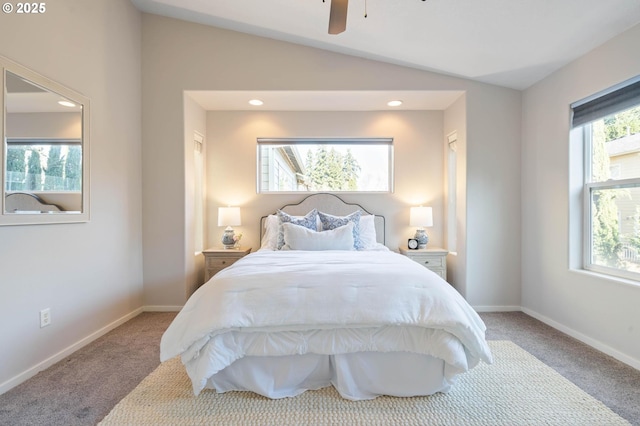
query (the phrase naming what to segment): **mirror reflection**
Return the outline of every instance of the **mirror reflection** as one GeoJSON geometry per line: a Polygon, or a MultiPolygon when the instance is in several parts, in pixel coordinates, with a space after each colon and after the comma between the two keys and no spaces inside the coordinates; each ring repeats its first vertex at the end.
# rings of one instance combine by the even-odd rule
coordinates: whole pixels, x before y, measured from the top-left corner
{"type": "Polygon", "coordinates": [[[4,196],[3,215],[81,214],[85,210],[83,192],[83,153],[83,104],[74,99],[71,99],[6,69],[4,91],[5,105],[4,196]]]}

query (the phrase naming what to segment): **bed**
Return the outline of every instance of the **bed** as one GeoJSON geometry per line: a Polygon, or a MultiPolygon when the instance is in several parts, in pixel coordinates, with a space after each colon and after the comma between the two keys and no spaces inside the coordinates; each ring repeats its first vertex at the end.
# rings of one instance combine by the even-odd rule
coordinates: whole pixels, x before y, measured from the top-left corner
{"type": "Polygon", "coordinates": [[[260,249],[219,272],[193,294],[161,338],[161,361],[180,355],[192,383],[195,396],[205,389],[214,389],[218,392],[251,391],[269,398],[293,397],[308,390],[334,386],[343,398],[354,400],[372,399],[380,395],[407,397],[450,391],[458,376],[481,362],[492,363],[491,353],[485,340],[485,327],[481,319],[456,290],[435,273],[384,246],[384,218],[371,214],[359,205],[349,204],[330,194],[315,194],[294,205],[283,206],[277,213],[261,218],[262,237],[260,249]]]}

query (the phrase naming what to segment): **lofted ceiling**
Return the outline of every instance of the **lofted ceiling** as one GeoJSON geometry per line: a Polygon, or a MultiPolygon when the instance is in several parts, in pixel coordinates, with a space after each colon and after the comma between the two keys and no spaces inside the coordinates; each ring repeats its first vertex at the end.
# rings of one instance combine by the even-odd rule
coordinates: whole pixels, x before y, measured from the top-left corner
{"type": "Polygon", "coordinates": [[[349,0],[346,31],[337,35],[328,35],[330,0],[133,0],[133,4],[142,11],[370,59],[441,73],[505,87],[523,90],[565,65],[640,22],[640,0],[349,0]]]}

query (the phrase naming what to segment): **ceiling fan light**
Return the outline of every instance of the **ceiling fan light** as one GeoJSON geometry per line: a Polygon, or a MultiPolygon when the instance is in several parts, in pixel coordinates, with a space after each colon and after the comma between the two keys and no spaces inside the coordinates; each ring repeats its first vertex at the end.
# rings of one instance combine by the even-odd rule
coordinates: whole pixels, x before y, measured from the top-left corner
{"type": "Polygon", "coordinates": [[[392,107],[396,107],[402,105],[403,102],[400,100],[392,100],[387,103],[388,106],[392,107]]]}
{"type": "Polygon", "coordinates": [[[249,105],[250,104],[254,106],[259,106],[263,105],[263,101],[262,101],[258,99],[253,99],[249,101],[249,105]]]}
{"type": "Polygon", "coordinates": [[[348,4],[348,0],[331,0],[330,14],[329,23],[328,33],[332,35],[336,35],[346,31],[347,16],[348,4]]]}

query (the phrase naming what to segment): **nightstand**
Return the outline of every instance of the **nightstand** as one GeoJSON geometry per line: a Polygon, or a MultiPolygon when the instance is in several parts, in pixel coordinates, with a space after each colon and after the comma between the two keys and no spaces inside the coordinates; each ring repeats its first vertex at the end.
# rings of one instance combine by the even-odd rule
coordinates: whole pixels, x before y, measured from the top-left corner
{"type": "Polygon", "coordinates": [[[218,248],[213,248],[202,251],[205,258],[205,283],[218,272],[234,263],[251,252],[251,248],[228,249],[218,248]]]}
{"type": "Polygon", "coordinates": [[[440,275],[442,278],[446,280],[446,258],[448,251],[441,248],[434,247],[430,247],[426,249],[411,250],[406,248],[400,247],[399,249],[400,253],[440,275]]]}

